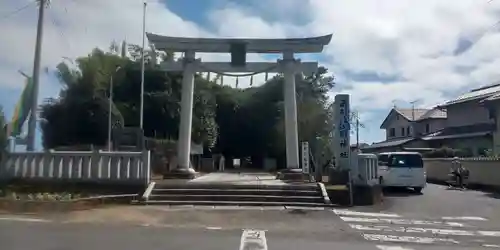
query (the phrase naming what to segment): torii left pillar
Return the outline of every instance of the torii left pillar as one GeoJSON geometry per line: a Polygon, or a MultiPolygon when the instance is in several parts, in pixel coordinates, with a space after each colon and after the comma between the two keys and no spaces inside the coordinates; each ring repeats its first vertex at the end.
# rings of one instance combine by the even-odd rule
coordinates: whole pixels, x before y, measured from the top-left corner
{"type": "Polygon", "coordinates": [[[191,166],[190,162],[191,146],[191,136],[192,126],[193,106],[194,84],[194,76],[196,72],[196,68],[194,64],[195,60],[195,53],[192,51],[187,51],[183,59],[184,61],[183,76],[181,92],[181,109],[178,141],[177,156],[177,168],[163,175],[166,178],[173,178],[192,179],[196,177],[197,173],[191,166]]]}

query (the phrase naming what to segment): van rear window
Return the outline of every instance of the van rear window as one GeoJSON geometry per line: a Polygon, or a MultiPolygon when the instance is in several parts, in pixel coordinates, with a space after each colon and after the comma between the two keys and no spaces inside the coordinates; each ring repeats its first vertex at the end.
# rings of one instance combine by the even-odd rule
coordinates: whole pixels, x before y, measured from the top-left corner
{"type": "Polygon", "coordinates": [[[391,155],[389,158],[389,166],[392,167],[400,167],[419,168],[423,168],[423,161],[421,156],[416,154],[408,154],[406,155],[400,154],[396,155],[391,155]]]}

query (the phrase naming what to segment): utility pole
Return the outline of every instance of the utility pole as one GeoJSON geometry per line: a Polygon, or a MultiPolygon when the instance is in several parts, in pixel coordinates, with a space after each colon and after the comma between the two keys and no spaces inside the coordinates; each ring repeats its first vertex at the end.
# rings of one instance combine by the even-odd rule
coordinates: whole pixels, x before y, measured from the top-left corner
{"type": "Polygon", "coordinates": [[[352,113],[351,118],[351,124],[354,123],[356,136],[356,147],[358,151],[360,148],[360,135],[359,137],[360,128],[365,128],[365,126],[364,124],[360,122],[359,112],[357,111],[356,111],[352,113]]]}
{"type": "Polygon", "coordinates": [[[356,147],[358,151],[359,149],[359,125],[360,127],[359,121],[359,117],[356,112],[356,147]]]}
{"type": "Polygon", "coordinates": [[[140,106],[140,128],[143,129],[144,111],[144,99],[145,69],[145,38],[146,18],[146,14],[147,2],[143,2],[143,13],[142,34],[142,40],[141,61],[141,77],[140,106]]]}
{"type": "Polygon", "coordinates": [[[412,105],[412,119],[414,122],[415,118],[415,103],[418,101],[416,100],[413,101],[409,103],[412,105]]]}
{"type": "Polygon", "coordinates": [[[412,106],[412,115],[411,130],[413,131],[409,131],[410,133],[407,133],[410,134],[411,132],[412,135],[416,134],[414,133],[415,129],[415,103],[418,101],[416,100],[412,101],[410,103],[412,106]]]}
{"type": "Polygon", "coordinates": [[[33,83],[33,92],[31,98],[31,109],[28,126],[27,145],[27,151],[34,151],[35,147],[36,128],[37,122],[38,100],[39,84],[40,70],[41,56],[43,33],[43,27],[45,7],[49,2],[49,0],[38,0],[39,4],[39,9],[36,40],[35,49],[34,62],[32,79],[33,83]]]}
{"type": "Polygon", "coordinates": [[[359,113],[356,111],[355,111],[351,113],[351,125],[354,122],[356,138],[356,148],[358,151],[359,147],[359,129],[360,125],[359,118],[359,113]]]}

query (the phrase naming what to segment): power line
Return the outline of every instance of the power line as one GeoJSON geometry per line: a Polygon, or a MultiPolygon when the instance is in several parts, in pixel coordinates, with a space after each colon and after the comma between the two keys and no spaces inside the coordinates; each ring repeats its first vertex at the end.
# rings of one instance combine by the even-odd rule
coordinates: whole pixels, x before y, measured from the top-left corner
{"type": "Polygon", "coordinates": [[[31,2],[19,8],[4,15],[0,17],[0,20],[3,20],[13,16],[13,15],[17,14],[22,11],[30,7],[34,4],[38,2],[36,1],[31,1],[31,2]]]}
{"type": "MultiPolygon", "coordinates": [[[[71,53],[71,44],[68,37],[65,33],[62,24],[52,16],[50,16],[52,23],[63,42],[64,44],[68,49],[71,53]]],[[[65,8],[66,15],[67,14],[67,8],[65,8]]]]}
{"type": "MultiPolygon", "coordinates": [[[[463,44],[464,47],[459,49],[454,52],[455,55],[459,55],[465,52],[471,48],[478,42],[487,34],[493,30],[493,29],[497,28],[500,23],[500,20],[497,20],[495,23],[478,31],[478,32],[471,34],[470,34],[468,38],[466,37],[464,41],[467,43],[463,44]]],[[[491,4],[494,0],[490,0],[486,2],[487,5],[491,4]]]]}

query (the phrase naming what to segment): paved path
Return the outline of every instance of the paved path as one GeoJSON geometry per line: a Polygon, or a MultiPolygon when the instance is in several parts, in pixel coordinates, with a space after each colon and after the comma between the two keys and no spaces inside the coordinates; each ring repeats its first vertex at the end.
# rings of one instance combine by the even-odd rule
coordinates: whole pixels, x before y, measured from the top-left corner
{"type": "Polygon", "coordinates": [[[250,184],[261,185],[286,185],[286,183],[281,180],[277,180],[275,175],[265,172],[250,172],[246,171],[238,172],[234,171],[230,172],[213,172],[197,178],[193,180],[189,181],[189,183],[214,183],[221,184],[246,185],[250,184]]]}

